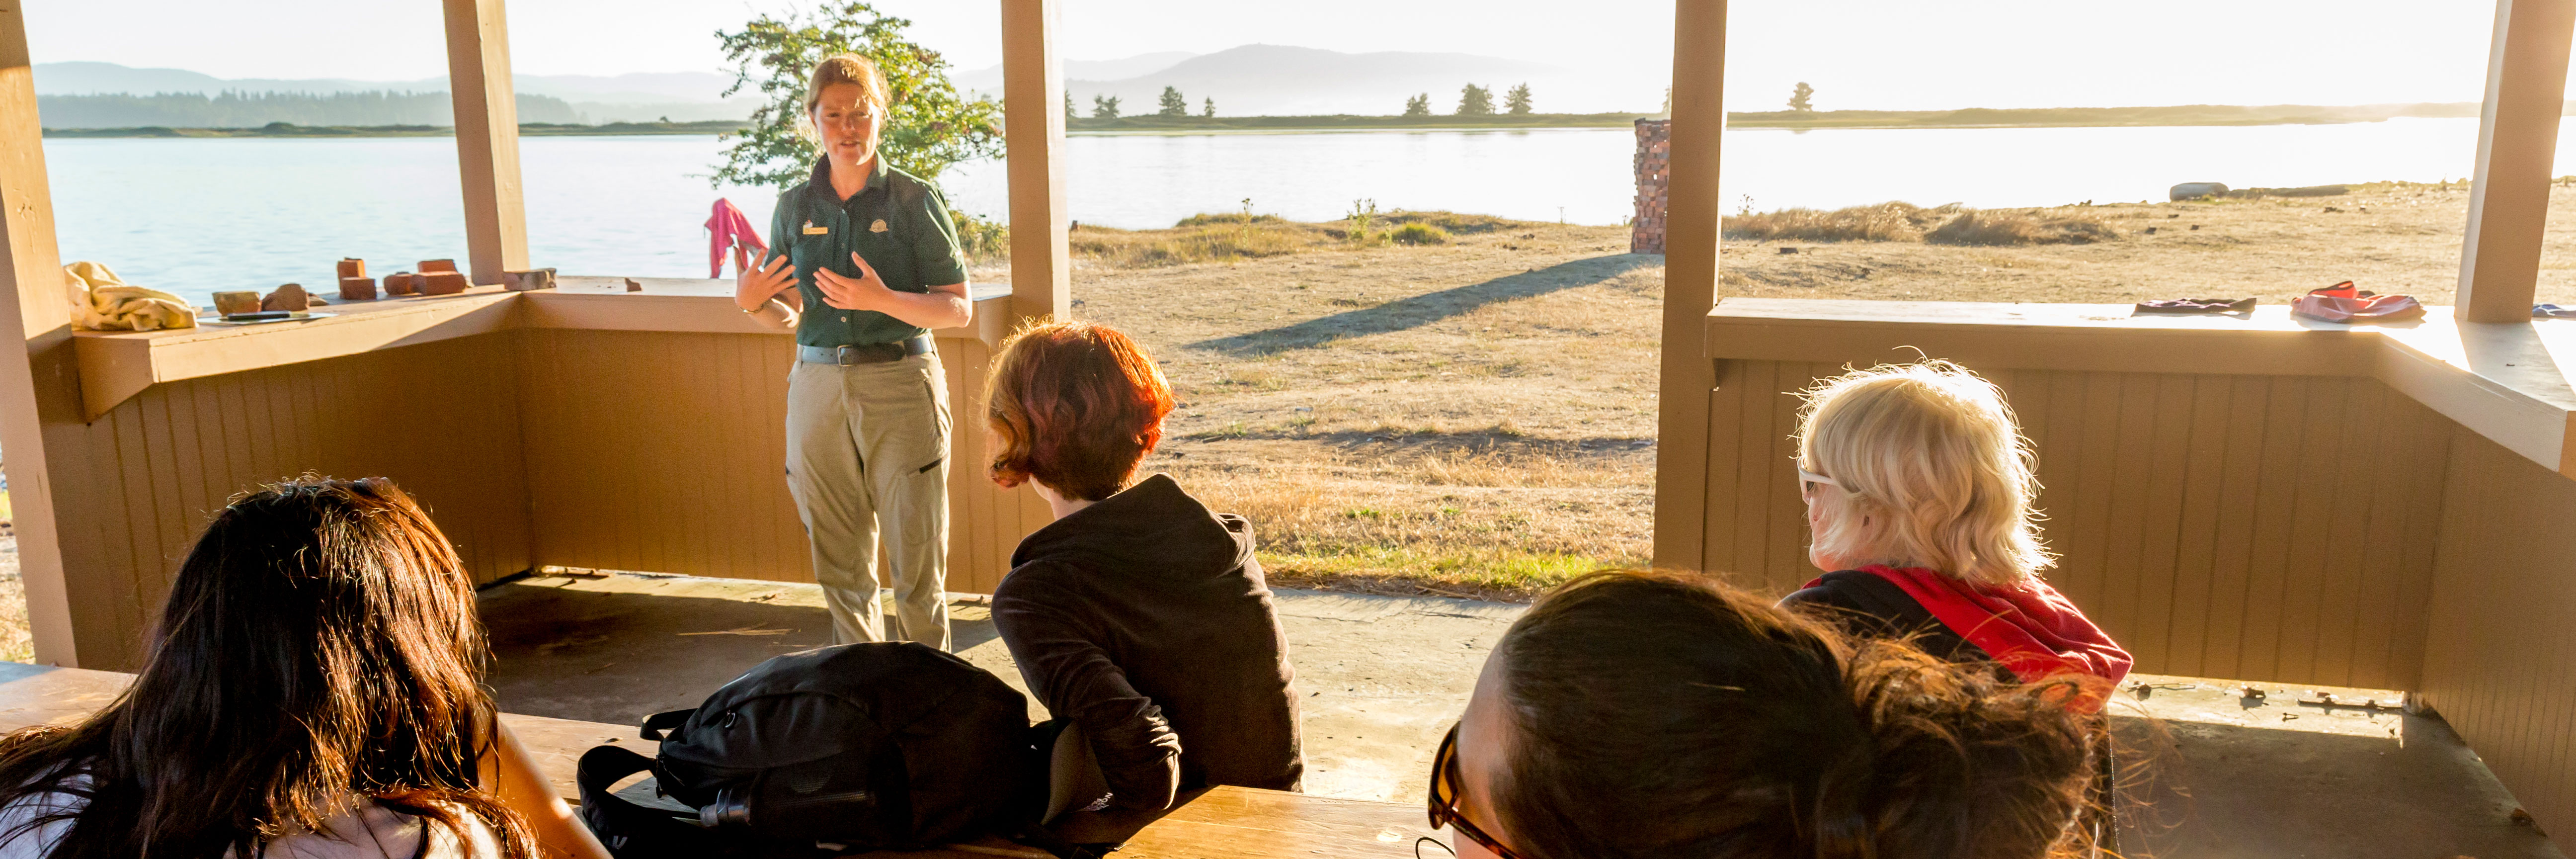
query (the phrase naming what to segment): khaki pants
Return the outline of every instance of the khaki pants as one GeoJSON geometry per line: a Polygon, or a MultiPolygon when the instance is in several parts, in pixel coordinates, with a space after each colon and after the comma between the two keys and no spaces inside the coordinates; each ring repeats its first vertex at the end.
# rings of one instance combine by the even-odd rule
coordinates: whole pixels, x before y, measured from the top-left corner
{"type": "Polygon", "coordinates": [[[911,356],[896,362],[845,366],[797,362],[790,373],[787,416],[787,481],[810,539],[815,577],[822,587],[839,643],[889,640],[881,612],[876,550],[882,536],[897,603],[897,639],[948,649],[950,636],[944,589],[948,531],[947,485],[951,420],[942,367],[935,353],[911,356]]]}

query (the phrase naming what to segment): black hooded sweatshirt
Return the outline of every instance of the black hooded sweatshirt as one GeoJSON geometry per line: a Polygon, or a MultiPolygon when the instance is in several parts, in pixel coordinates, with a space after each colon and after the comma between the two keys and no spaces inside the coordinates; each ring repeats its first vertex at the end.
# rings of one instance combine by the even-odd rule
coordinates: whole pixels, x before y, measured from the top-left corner
{"type": "Polygon", "coordinates": [[[1090,739],[1118,807],[1165,808],[1180,787],[1227,785],[1298,791],[1303,769],[1296,694],[1283,631],[1256,559],[1249,523],[1240,516],[1214,513],[1160,473],[1041,528],[1023,540],[992,600],[995,623],[1028,684],[1055,717],[1073,719],[1090,739]]]}

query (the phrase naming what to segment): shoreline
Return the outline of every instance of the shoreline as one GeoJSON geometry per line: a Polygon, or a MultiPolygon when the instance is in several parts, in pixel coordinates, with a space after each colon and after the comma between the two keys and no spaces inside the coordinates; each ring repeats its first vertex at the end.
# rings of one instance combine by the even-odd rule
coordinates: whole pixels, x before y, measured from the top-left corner
{"type": "MultiPolygon", "coordinates": [[[[2193,105],[2152,107],[1984,109],[1879,112],[1874,110],[1729,112],[1728,129],[1822,130],[2215,127],[2366,124],[2396,119],[2475,119],[2480,107],[2474,102],[2393,105],[2329,106],[2284,105],[2260,106],[2193,105]]],[[[1210,117],[1145,115],[1103,119],[1076,116],[1067,122],[1067,136],[1192,136],[1341,133],[1522,131],[1552,129],[1621,129],[1662,115],[1643,113],[1389,116],[1338,115],[1210,117]]],[[[159,126],[120,128],[47,128],[46,138],[321,138],[453,136],[452,126],[301,126],[280,122],[256,128],[183,128],[159,126]]],[[[521,124],[521,136],[721,135],[749,128],[743,121],[717,120],[685,123],[521,124]]]]}

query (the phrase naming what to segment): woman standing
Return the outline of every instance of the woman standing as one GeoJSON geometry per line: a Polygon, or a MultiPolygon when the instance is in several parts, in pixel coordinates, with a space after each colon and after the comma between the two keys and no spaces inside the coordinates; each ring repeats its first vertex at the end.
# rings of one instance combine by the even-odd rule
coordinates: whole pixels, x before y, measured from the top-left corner
{"type": "Polygon", "coordinates": [[[787,478],[811,543],[816,579],[823,586],[838,642],[908,640],[947,650],[950,631],[944,599],[950,418],[944,376],[929,330],[966,324],[972,319],[963,256],[943,198],[930,183],[887,165],[878,150],[891,97],[880,71],[864,57],[843,53],[816,65],[805,96],[806,114],[822,151],[811,178],[781,194],[771,227],[771,255],[758,268],[738,264],[737,305],[767,325],[796,330],[797,360],[790,377],[787,425],[787,478]],[[900,634],[888,636],[881,614],[876,551],[881,536],[890,560],[900,634]]]}

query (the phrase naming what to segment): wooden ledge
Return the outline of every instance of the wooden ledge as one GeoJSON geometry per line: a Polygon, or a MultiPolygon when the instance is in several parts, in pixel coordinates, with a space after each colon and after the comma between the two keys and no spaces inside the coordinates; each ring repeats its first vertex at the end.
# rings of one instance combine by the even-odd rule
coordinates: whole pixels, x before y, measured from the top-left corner
{"type": "Polygon", "coordinates": [[[2536,320],[2530,323],[2490,324],[2457,322],[2450,307],[2433,307],[2421,321],[2391,325],[2349,325],[2297,319],[2282,305],[2262,306],[2244,315],[2135,315],[2130,305],[1867,301],[1727,298],[1707,315],[1705,349],[1708,358],[1840,363],[1858,366],[1912,360],[1918,348],[1923,354],[1985,368],[2235,375],[2299,375],[2373,377],[2480,434],[2554,471],[2576,478],[2576,383],[2576,320],[2536,320]]]}
{"type": "MultiPolygon", "coordinates": [[[[80,370],[85,420],[94,421],[153,384],[287,365],[525,327],[529,328],[785,335],[762,328],[732,306],[730,281],[662,278],[640,279],[644,292],[625,292],[622,278],[572,277],[553,290],[509,293],[496,286],[478,287],[453,296],[389,298],[359,302],[336,302],[320,309],[336,316],[312,321],[145,332],[75,332],[74,343],[80,370]]],[[[972,325],[934,331],[940,339],[979,339],[995,345],[1007,334],[1011,320],[1008,285],[975,285],[976,320],[972,325]]]]}

